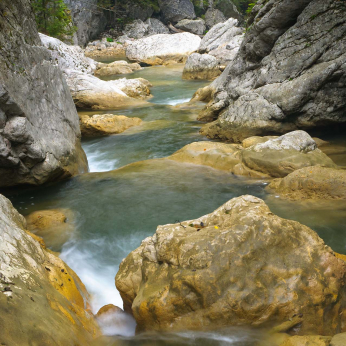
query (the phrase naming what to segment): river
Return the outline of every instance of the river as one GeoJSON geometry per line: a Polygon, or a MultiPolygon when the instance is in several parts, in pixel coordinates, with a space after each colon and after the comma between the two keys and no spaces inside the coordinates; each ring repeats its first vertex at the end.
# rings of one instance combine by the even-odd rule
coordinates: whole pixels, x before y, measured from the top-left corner
{"type": "MultiPolygon", "coordinates": [[[[154,233],[157,225],[195,218],[211,212],[230,199],[245,194],[251,194],[264,199],[274,213],[282,217],[296,220],[312,228],[337,252],[346,253],[346,240],[343,236],[346,204],[342,202],[299,203],[286,201],[265,192],[266,181],[245,178],[207,167],[161,160],[156,160],[170,155],[187,144],[195,141],[206,140],[199,132],[201,124],[195,120],[201,105],[197,104],[192,108],[181,105],[189,100],[197,89],[208,84],[204,81],[182,81],[182,65],[171,67],[148,67],[125,77],[130,78],[144,77],[153,84],[152,95],[147,106],[113,110],[105,112],[143,118],[143,124],[118,135],[84,140],[82,144],[89,161],[90,173],[48,186],[12,192],[8,196],[20,212],[25,215],[36,210],[56,208],[68,208],[73,211],[75,228],[68,241],[62,244],[51,246],[52,250],[60,252],[63,260],[76,271],[92,296],[92,308],[95,313],[103,305],[111,303],[121,307],[122,302],[114,284],[114,278],[121,261],[147,237],[154,233]]],[[[129,319],[124,327],[109,331],[108,334],[119,334],[123,337],[102,338],[97,345],[224,345],[247,346],[254,345],[261,335],[260,331],[235,328],[212,332],[169,334],[147,334],[135,336],[135,323],[129,319]]],[[[49,247],[51,239],[45,239],[49,247]]],[[[83,112],[91,115],[98,112],[83,112]]]]}

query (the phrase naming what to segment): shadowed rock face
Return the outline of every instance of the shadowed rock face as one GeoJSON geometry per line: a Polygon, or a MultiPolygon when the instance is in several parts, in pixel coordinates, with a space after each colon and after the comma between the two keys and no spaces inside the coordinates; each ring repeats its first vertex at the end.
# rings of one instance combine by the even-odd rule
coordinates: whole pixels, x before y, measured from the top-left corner
{"type": "Polygon", "coordinates": [[[0,3],[0,171],[0,187],[21,184],[41,184],[45,182],[76,174],[87,170],[87,164],[85,155],[80,146],[80,134],[78,116],[69,91],[64,78],[58,67],[52,64],[50,51],[41,46],[29,0],[5,0],[0,3]]]}
{"type": "Polygon", "coordinates": [[[25,231],[26,225],[25,218],[15,210],[9,200],[0,195],[0,322],[1,328],[0,343],[4,345],[64,345],[68,346],[83,345],[88,346],[94,337],[100,334],[95,318],[88,310],[89,306],[88,302],[89,296],[84,286],[78,277],[63,261],[50,251],[45,249],[25,231]]]}
{"type": "Polygon", "coordinates": [[[262,200],[252,196],[242,196],[229,201],[212,213],[193,220],[158,227],[154,235],[145,239],[139,248],[130,253],[122,262],[116,278],[116,285],[123,299],[125,311],[132,312],[140,328],[147,330],[179,330],[209,328],[236,325],[246,325],[270,327],[283,323],[295,316],[301,316],[302,321],[294,330],[296,334],[308,334],[331,335],[340,330],[346,330],[344,313],[346,308],[345,290],[346,266],[344,261],[336,257],[334,253],[313,230],[294,221],[283,219],[273,214],[262,200]]]}
{"type": "Polygon", "coordinates": [[[89,41],[95,39],[105,28],[107,24],[107,20],[102,10],[97,7],[98,0],[64,0],[65,3],[71,11],[73,23],[77,28],[77,34],[76,32],[77,39],[75,43],[81,46],[85,46],[89,41]]]}
{"type": "Polygon", "coordinates": [[[224,72],[212,86],[214,97],[205,110],[213,116],[219,116],[218,120],[204,129],[209,138],[229,139],[238,142],[249,136],[283,133],[296,129],[306,129],[327,126],[346,122],[346,52],[346,5],[344,1],[326,0],[301,0],[297,1],[283,0],[260,0],[254,9],[249,21],[250,26],[237,56],[228,66],[224,72]]]}
{"type": "Polygon", "coordinates": [[[174,24],[181,20],[186,19],[193,19],[196,17],[193,4],[190,0],[159,0],[159,4],[162,15],[166,22],[171,22],[174,24]]]}

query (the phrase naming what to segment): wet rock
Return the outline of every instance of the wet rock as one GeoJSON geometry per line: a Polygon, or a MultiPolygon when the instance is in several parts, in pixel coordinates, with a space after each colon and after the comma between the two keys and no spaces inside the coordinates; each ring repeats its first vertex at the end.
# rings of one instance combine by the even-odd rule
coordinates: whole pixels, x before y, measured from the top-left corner
{"type": "Polygon", "coordinates": [[[218,79],[215,86],[214,101],[207,106],[211,108],[213,103],[219,103],[219,94],[223,94],[224,106],[218,109],[219,120],[214,124],[206,127],[204,132],[211,138],[236,141],[245,133],[249,136],[260,135],[282,134],[295,129],[324,128],[346,122],[345,80],[346,72],[345,57],[346,33],[345,4],[331,0],[309,0],[296,2],[275,0],[275,1],[259,1],[253,10],[248,22],[249,27],[237,56],[218,79]]]}
{"type": "Polygon", "coordinates": [[[62,246],[70,239],[75,229],[75,227],[73,223],[74,219],[74,215],[72,211],[68,209],[52,209],[50,210],[41,210],[31,213],[26,217],[27,225],[27,229],[34,234],[40,238],[44,239],[46,246],[54,251],[61,251],[62,246]]]}
{"type": "Polygon", "coordinates": [[[55,63],[50,50],[43,47],[37,31],[34,17],[29,0],[17,0],[13,2],[7,0],[0,3],[0,13],[6,13],[6,19],[1,21],[0,42],[0,187],[22,184],[38,185],[49,181],[60,180],[88,170],[86,157],[80,145],[80,133],[77,114],[68,88],[63,75],[55,63]]]}
{"type": "Polygon", "coordinates": [[[198,142],[189,144],[168,158],[177,161],[210,166],[217,169],[226,170],[238,175],[242,175],[257,178],[261,178],[284,177],[294,171],[304,167],[309,167],[313,165],[320,165],[333,168],[337,166],[321,151],[316,146],[316,144],[310,136],[303,131],[296,131],[278,138],[269,140],[268,137],[264,143],[258,140],[254,142],[258,144],[256,144],[245,148],[241,145],[211,142],[198,142]]]}
{"type": "Polygon", "coordinates": [[[345,262],[337,258],[331,249],[309,228],[297,222],[283,219],[273,214],[262,200],[252,196],[242,196],[229,201],[212,213],[199,218],[178,224],[159,226],[154,236],[146,238],[138,248],[132,252],[122,262],[116,278],[116,285],[123,299],[125,311],[132,312],[141,330],[179,330],[209,328],[237,325],[255,325],[259,327],[269,327],[280,324],[301,313],[303,320],[301,325],[292,333],[333,335],[338,328],[345,329],[342,315],[345,308],[345,298],[344,289],[346,270],[345,262]],[[200,226],[198,232],[194,225],[200,226]]]}
{"type": "Polygon", "coordinates": [[[316,144],[312,138],[304,131],[294,131],[280,137],[261,143],[255,145],[246,149],[241,152],[241,164],[234,169],[235,174],[247,175],[252,176],[253,173],[258,177],[258,173],[272,177],[284,177],[290,173],[300,168],[318,165],[335,168],[336,166],[322,151],[318,149],[316,144]]]}
{"type": "Polygon", "coordinates": [[[184,19],[194,19],[196,16],[194,10],[194,6],[190,0],[159,0],[159,4],[161,12],[166,23],[167,22],[171,22],[174,24],[184,19]]]}
{"type": "Polygon", "coordinates": [[[235,166],[240,163],[239,155],[241,150],[241,146],[234,144],[229,144],[212,142],[202,141],[200,142],[196,142],[189,144],[173,154],[174,155],[169,156],[168,159],[180,162],[185,162],[199,165],[203,165],[213,167],[213,168],[232,172],[235,166]]]}
{"type": "Polygon", "coordinates": [[[188,33],[179,33],[181,34],[167,35],[163,34],[155,35],[132,42],[128,46],[126,50],[126,55],[128,59],[139,62],[143,62],[150,65],[162,65],[164,62],[169,60],[177,62],[185,62],[189,55],[197,50],[200,44],[201,40],[199,36],[188,33]]]}
{"type": "Polygon", "coordinates": [[[198,35],[202,35],[205,33],[206,27],[205,22],[203,19],[199,18],[195,20],[188,19],[184,19],[178,22],[175,26],[177,28],[181,30],[185,31],[198,35]]]}
{"type": "Polygon", "coordinates": [[[198,79],[207,80],[213,79],[220,75],[221,73],[220,67],[218,62],[216,58],[208,54],[192,53],[188,58],[185,65],[183,72],[183,79],[198,79]]]}
{"type": "Polygon", "coordinates": [[[277,193],[286,198],[294,200],[311,199],[321,199],[325,200],[332,199],[346,199],[346,171],[338,169],[316,166],[314,167],[307,167],[294,171],[282,179],[275,179],[268,187],[269,190],[273,190],[277,193]]]}
{"type": "Polygon", "coordinates": [[[1,230],[0,239],[0,303],[1,343],[9,345],[48,344],[79,345],[89,345],[94,337],[101,333],[93,315],[89,311],[88,294],[83,284],[74,272],[59,258],[50,251],[45,249],[25,231],[25,219],[14,209],[9,200],[0,195],[0,226],[1,230]],[[4,287],[11,287],[6,291],[4,287]]]}
{"type": "Polygon", "coordinates": [[[225,22],[227,19],[223,13],[220,10],[212,8],[209,8],[205,14],[205,22],[208,29],[210,29],[216,24],[225,22]]]}
{"type": "Polygon", "coordinates": [[[216,57],[220,63],[227,65],[233,60],[238,52],[243,39],[244,39],[243,29],[240,27],[238,27],[238,20],[231,18],[226,21],[218,24],[217,24],[211,28],[202,40],[198,51],[201,53],[208,53],[216,57]]]}
{"type": "Polygon", "coordinates": [[[107,20],[102,10],[97,6],[99,1],[95,0],[64,0],[64,1],[71,11],[71,16],[74,24],[77,28],[77,38],[75,41],[75,43],[81,46],[85,46],[88,42],[96,38],[105,28],[107,24],[107,20]]]}
{"type": "Polygon", "coordinates": [[[139,64],[135,63],[130,64],[125,61],[114,61],[114,62],[107,64],[99,63],[95,72],[95,76],[107,76],[119,74],[127,74],[141,69],[141,67],[139,64]]]}
{"type": "Polygon", "coordinates": [[[106,114],[100,115],[94,115],[90,117],[86,115],[80,117],[81,128],[82,136],[85,137],[103,136],[113,134],[118,134],[123,132],[127,129],[131,127],[140,125],[143,121],[139,118],[135,117],[127,117],[122,115],[106,114]]]}

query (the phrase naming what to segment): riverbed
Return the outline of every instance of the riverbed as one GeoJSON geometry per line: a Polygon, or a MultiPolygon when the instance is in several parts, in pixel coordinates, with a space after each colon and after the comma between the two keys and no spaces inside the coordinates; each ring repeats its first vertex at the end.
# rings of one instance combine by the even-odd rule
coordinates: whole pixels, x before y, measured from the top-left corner
{"type": "MultiPolygon", "coordinates": [[[[122,301],[115,287],[114,279],[121,261],[147,237],[152,235],[158,225],[196,218],[211,212],[230,199],[245,194],[251,194],[264,199],[274,213],[282,217],[296,220],[314,229],[334,251],[346,254],[346,240],[343,235],[346,202],[290,202],[269,194],[264,189],[268,182],[264,180],[249,179],[207,167],[162,160],[190,142],[208,140],[198,133],[201,125],[196,119],[203,104],[186,105],[197,89],[206,85],[207,81],[186,81],[181,79],[183,66],[177,65],[170,67],[147,67],[126,77],[147,79],[153,84],[152,97],[145,106],[103,112],[142,118],[142,126],[134,127],[118,135],[83,140],[82,144],[89,161],[90,173],[48,186],[12,193],[8,196],[24,216],[36,210],[59,208],[70,208],[74,213],[75,231],[67,242],[51,249],[61,253],[61,258],[77,273],[92,295],[92,308],[94,312],[107,303],[122,307],[122,301]]],[[[261,336],[261,331],[234,328],[215,332],[171,334],[163,335],[147,334],[134,337],[134,324],[130,321],[127,328],[122,327],[109,333],[122,335],[122,345],[253,345],[261,336]]],[[[110,345],[119,338],[103,340],[110,345]]],[[[341,155],[338,159],[342,165],[345,157],[341,155]]],[[[95,114],[101,112],[82,112],[86,114],[95,114]]]]}

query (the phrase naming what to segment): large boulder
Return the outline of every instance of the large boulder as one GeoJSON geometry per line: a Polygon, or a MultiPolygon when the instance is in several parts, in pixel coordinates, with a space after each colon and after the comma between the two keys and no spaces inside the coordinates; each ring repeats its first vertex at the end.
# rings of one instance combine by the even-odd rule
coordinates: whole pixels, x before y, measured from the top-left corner
{"type": "Polygon", "coordinates": [[[237,55],[214,85],[214,100],[206,107],[214,112],[213,105],[222,101],[222,107],[217,107],[214,115],[220,115],[218,120],[204,131],[208,137],[234,140],[238,140],[244,132],[256,135],[280,134],[295,129],[324,128],[346,122],[346,90],[345,86],[346,76],[346,22],[345,17],[346,3],[332,0],[306,0],[302,1],[278,0],[267,1],[260,0],[254,8],[248,22],[249,29],[237,55]]]}
{"type": "Polygon", "coordinates": [[[241,161],[240,165],[236,166],[234,172],[237,174],[253,176],[257,176],[261,174],[272,177],[284,177],[290,173],[300,168],[318,165],[335,168],[336,166],[331,159],[326,156],[317,146],[315,142],[306,132],[298,130],[289,133],[278,138],[269,140],[263,143],[260,143],[243,150],[240,157],[241,161]]]}
{"type": "Polygon", "coordinates": [[[217,60],[214,56],[208,54],[204,54],[192,53],[188,58],[185,65],[183,72],[183,78],[186,79],[203,79],[201,80],[213,79],[221,74],[220,66],[217,60]]]}
{"type": "Polygon", "coordinates": [[[90,41],[96,38],[105,28],[107,24],[107,20],[104,14],[102,9],[98,5],[98,0],[63,0],[70,10],[73,23],[77,28],[77,38],[74,43],[84,47],[90,41]]]}
{"type": "Polygon", "coordinates": [[[123,299],[125,310],[132,313],[138,324],[138,328],[143,330],[201,330],[234,326],[254,326],[267,328],[283,323],[298,315],[303,319],[290,333],[302,335],[307,334],[333,335],[338,331],[346,329],[344,314],[346,309],[345,283],[346,277],[346,263],[336,257],[334,253],[313,230],[297,222],[280,218],[272,213],[262,200],[252,196],[242,196],[229,201],[212,213],[193,220],[158,227],[154,236],[146,238],[139,247],[128,255],[122,262],[116,277],[116,285],[123,299]]]}
{"type": "Polygon", "coordinates": [[[127,74],[141,69],[140,65],[136,63],[130,64],[128,62],[124,61],[115,61],[113,62],[108,64],[100,63],[97,65],[97,68],[95,72],[95,76],[101,77],[114,75],[121,74],[127,74]]]}
{"type": "Polygon", "coordinates": [[[83,284],[77,276],[62,260],[49,250],[45,250],[36,240],[25,231],[26,226],[25,219],[13,207],[9,200],[0,195],[0,305],[1,343],[5,345],[90,345],[94,337],[100,334],[95,318],[88,310],[89,306],[88,302],[89,296],[83,284]]]}
{"type": "Polygon", "coordinates": [[[220,10],[214,8],[210,8],[206,11],[205,16],[205,22],[208,29],[210,29],[217,24],[225,22],[227,18],[225,16],[220,10]]]}
{"type": "Polygon", "coordinates": [[[306,167],[293,172],[281,179],[274,179],[268,187],[269,191],[273,190],[281,196],[292,200],[311,199],[320,199],[324,200],[333,199],[346,199],[346,171],[344,170],[315,166],[313,167],[306,167]]]}
{"type": "Polygon", "coordinates": [[[86,115],[80,116],[81,131],[83,137],[88,137],[103,136],[113,134],[118,134],[123,132],[127,129],[134,126],[140,125],[142,121],[140,118],[134,117],[127,117],[122,115],[106,114],[102,114],[100,115],[94,115],[90,117],[86,115]]]}
{"type": "Polygon", "coordinates": [[[126,54],[127,58],[134,61],[141,62],[151,65],[160,65],[167,61],[185,62],[189,55],[197,50],[200,44],[201,40],[199,36],[188,33],[173,34],[175,35],[163,34],[155,35],[138,40],[130,43],[126,50],[126,54]]]}
{"type": "Polygon", "coordinates": [[[203,19],[199,18],[194,20],[188,19],[184,19],[178,22],[175,26],[177,28],[181,30],[185,31],[198,35],[202,35],[205,33],[206,27],[205,22],[203,19]]]}
{"type": "Polygon", "coordinates": [[[119,42],[118,40],[115,42],[107,42],[103,43],[102,41],[98,40],[96,41],[90,42],[85,49],[85,56],[94,59],[115,59],[119,57],[124,57],[125,55],[126,48],[124,44],[119,42]]]}
{"type": "Polygon", "coordinates": [[[231,18],[226,21],[222,23],[217,24],[211,28],[208,32],[203,38],[198,51],[201,53],[208,53],[216,57],[220,63],[227,65],[233,60],[238,52],[244,36],[242,28],[238,27],[238,20],[231,18]]]}
{"type": "Polygon", "coordinates": [[[141,78],[135,79],[121,79],[109,81],[104,81],[94,76],[78,72],[79,71],[70,71],[68,80],[68,84],[70,88],[73,99],[77,108],[86,109],[114,109],[125,106],[143,103],[143,99],[150,97],[150,91],[149,86],[151,85],[148,81],[141,78]]]}
{"type": "Polygon", "coordinates": [[[296,131],[275,139],[266,138],[264,142],[259,141],[254,145],[245,148],[240,145],[212,142],[197,142],[189,144],[167,158],[176,161],[209,166],[217,169],[226,170],[235,174],[259,178],[271,178],[284,177],[289,174],[304,167],[321,166],[336,168],[336,165],[322,151],[318,149],[315,142],[308,134],[303,131],[296,131]]]}
{"type": "Polygon", "coordinates": [[[7,0],[0,3],[0,13],[6,13],[6,19],[0,21],[0,187],[22,184],[30,184],[37,185],[50,181],[64,178],[87,171],[87,163],[85,155],[80,145],[80,133],[77,114],[67,85],[62,73],[56,65],[52,63],[52,56],[49,50],[42,46],[36,27],[34,17],[29,0],[19,0],[11,1],[7,0]]]}
{"type": "Polygon", "coordinates": [[[183,19],[193,19],[196,17],[193,3],[189,0],[159,0],[159,6],[163,17],[166,22],[170,22],[174,24],[178,22],[183,19]]]}

